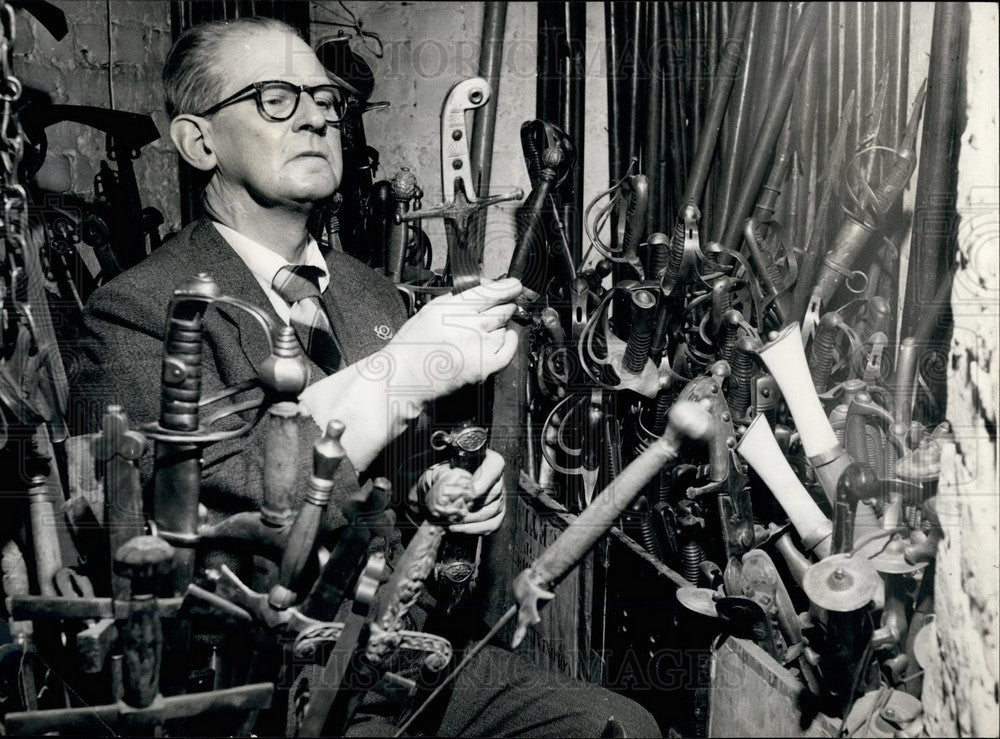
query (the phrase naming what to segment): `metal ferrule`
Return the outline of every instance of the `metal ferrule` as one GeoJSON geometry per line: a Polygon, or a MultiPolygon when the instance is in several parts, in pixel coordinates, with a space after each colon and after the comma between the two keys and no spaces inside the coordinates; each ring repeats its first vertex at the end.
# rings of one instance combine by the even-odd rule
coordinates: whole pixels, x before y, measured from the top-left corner
{"type": "Polygon", "coordinates": [[[325,506],[331,498],[334,487],[333,482],[312,476],[309,481],[307,490],[304,497],[305,501],[321,507],[325,506]]]}

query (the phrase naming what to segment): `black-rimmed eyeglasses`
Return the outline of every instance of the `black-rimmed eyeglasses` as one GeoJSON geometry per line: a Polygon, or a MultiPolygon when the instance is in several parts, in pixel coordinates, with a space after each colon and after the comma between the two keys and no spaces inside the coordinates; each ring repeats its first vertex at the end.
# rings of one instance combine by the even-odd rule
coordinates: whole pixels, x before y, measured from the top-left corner
{"type": "Polygon", "coordinates": [[[254,96],[259,113],[266,120],[275,122],[288,120],[296,113],[302,92],[308,93],[321,110],[328,125],[338,127],[347,107],[347,94],[342,88],[331,84],[312,86],[298,85],[284,81],[259,81],[249,85],[197,115],[203,117],[217,112],[225,107],[254,96]]]}

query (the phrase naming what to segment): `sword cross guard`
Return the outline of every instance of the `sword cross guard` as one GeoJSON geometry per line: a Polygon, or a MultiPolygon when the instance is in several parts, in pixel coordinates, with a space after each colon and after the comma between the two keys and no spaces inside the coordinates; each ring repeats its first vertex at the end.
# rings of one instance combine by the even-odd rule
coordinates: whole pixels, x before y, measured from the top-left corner
{"type": "Polygon", "coordinates": [[[441,138],[443,201],[441,205],[397,216],[396,222],[400,223],[430,217],[445,218],[453,221],[458,232],[463,235],[467,230],[468,220],[474,212],[498,203],[523,198],[523,191],[518,189],[506,194],[480,198],[476,196],[475,173],[471,169],[469,143],[469,134],[466,124],[466,113],[486,105],[492,96],[489,83],[481,77],[473,77],[458,82],[450,90],[443,106],[441,122],[441,138]]]}

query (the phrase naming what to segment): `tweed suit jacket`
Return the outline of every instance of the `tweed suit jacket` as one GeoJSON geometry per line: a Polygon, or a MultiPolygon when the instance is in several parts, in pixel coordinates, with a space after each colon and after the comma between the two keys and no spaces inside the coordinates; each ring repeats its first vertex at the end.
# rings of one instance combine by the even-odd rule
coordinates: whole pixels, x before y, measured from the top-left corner
{"type": "MultiPolygon", "coordinates": [[[[210,221],[203,219],[189,225],[142,262],[95,291],[87,303],[81,339],[70,362],[73,391],[71,417],[77,433],[97,432],[108,403],[122,405],[133,428],[159,418],[161,366],[168,305],[174,288],[184,280],[203,272],[217,281],[221,293],[243,299],[268,313],[280,326],[281,322],[256,279],[210,221]]],[[[337,250],[325,255],[332,279],[323,297],[347,365],[380,350],[407,318],[403,304],[393,284],[359,261],[337,250]]],[[[204,449],[201,499],[214,519],[243,510],[255,510],[261,501],[265,423],[258,424],[249,435],[209,446],[204,449]]],[[[251,379],[270,349],[260,324],[243,311],[216,305],[205,313],[202,364],[203,397],[219,389],[251,379]]],[[[321,433],[313,420],[303,416],[299,421],[298,478],[296,488],[303,495],[311,470],[311,447],[321,433]]],[[[337,472],[334,501],[357,491],[357,473],[346,459],[337,472]]],[[[344,522],[336,505],[330,505],[327,523],[333,528],[344,522]]],[[[142,465],[143,481],[148,483],[152,473],[152,454],[145,454],[142,465]]],[[[312,382],[325,373],[310,361],[312,382]]],[[[385,471],[369,468],[374,475],[385,471]]]]}

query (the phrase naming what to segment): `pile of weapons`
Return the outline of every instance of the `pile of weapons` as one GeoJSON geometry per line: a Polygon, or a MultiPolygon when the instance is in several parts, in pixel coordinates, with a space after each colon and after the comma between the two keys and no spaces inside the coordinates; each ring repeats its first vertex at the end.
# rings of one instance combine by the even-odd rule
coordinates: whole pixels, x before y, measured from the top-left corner
{"type": "MultiPolygon", "coordinates": [[[[900,245],[910,225],[900,200],[916,165],[916,137],[926,97],[923,161],[940,155],[925,144],[954,138],[945,110],[960,73],[943,54],[959,25],[944,7],[936,11],[929,94],[923,85],[907,106],[908,9],[873,4],[609,4],[606,9],[609,57],[638,60],[632,69],[608,69],[612,187],[587,206],[584,225],[597,263],[577,259],[561,225],[527,238],[534,250],[510,269],[537,295],[529,397],[527,473],[574,513],[587,509],[596,493],[664,432],[668,411],[683,399],[707,402],[713,419],[706,447],[692,447],[634,496],[618,524],[653,556],[691,583],[677,593],[681,606],[716,622],[718,630],[749,637],[799,676],[828,715],[843,718],[851,731],[920,731],[920,656],[931,634],[934,556],[942,533],[934,508],[941,447],[952,436],[942,411],[940,304],[919,310],[912,273],[935,262],[913,251],[900,340],[896,340],[900,245]],[[714,69],[690,47],[708,52],[714,69]],[[651,58],[646,79],[639,62],[651,58]]],[[[534,121],[522,129],[533,198],[553,198],[542,218],[560,217],[554,189],[574,166],[567,137],[553,124],[534,121]]],[[[936,248],[914,236],[912,250],[936,248]]],[[[935,191],[931,173],[919,186],[935,191]]],[[[949,282],[945,269],[929,279],[949,282]]]]}
{"type": "MultiPolygon", "coordinates": [[[[718,630],[752,639],[801,678],[825,714],[842,718],[850,731],[920,731],[920,660],[931,634],[934,557],[942,532],[933,506],[942,446],[951,438],[940,390],[939,310],[905,311],[902,340],[896,340],[900,245],[910,226],[900,201],[916,165],[916,139],[926,95],[924,84],[907,106],[908,11],[904,6],[813,4],[611,4],[606,7],[609,57],[637,60],[633,69],[609,68],[611,188],[593,200],[582,215],[590,249],[572,239],[564,186],[580,168],[566,121],[533,120],[522,125],[522,141],[532,192],[518,211],[518,240],[508,271],[528,288],[517,317],[529,324],[525,472],[589,525],[607,503],[596,496],[611,489],[628,506],[612,517],[653,557],[691,583],[676,594],[682,607],[716,622],[718,630]],[[625,473],[663,437],[671,410],[684,401],[699,401],[712,415],[706,446],[692,445],[643,483],[625,473]],[[690,48],[709,49],[711,66],[690,48]]],[[[479,107],[490,90],[480,79],[453,87],[443,115],[443,180],[450,202],[438,209],[407,212],[417,188],[408,170],[391,182],[397,213],[383,243],[385,269],[416,307],[427,296],[459,286],[478,265],[468,237],[470,212],[500,199],[476,200],[464,177],[468,153],[460,151],[465,131],[448,112],[479,107]],[[398,229],[401,224],[436,215],[456,223],[444,276],[429,272],[422,238],[398,229]]],[[[955,75],[937,38],[932,56],[930,109],[950,106],[955,75]]],[[[945,117],[935,114],[925,126],[924,141],[955,135],[945,117]]],[[[958,23],[939,8],[935,36],[954,35],[958,23]]],[[[918,305],[913,286],[906,290],[908,305],[918,305]]],[[[913,250],[936,248],[914,237],[913,250]]],[[[528,586],[515,582],[519,599],[528,586]]]]}
{"type": "MultiPolygon", "coordinates": [[[[933,506],[942,446],[950,437],[935,373],[937,315],[930,311],[896,329],[900,241],[908,227],[899,199],[913,171],[924,89],[906,111],[907,6],[836,4],[612,4],[608,4],[609,49],[655,58],[646,96],[641,65],[614,68],[609,83],[612,187],[587,208],[583,224],[599,260],[588,263],[569,223],[560,185],[582,167],[571,139],[556,123],[534,119],[521,128],[532,191],[518,211],[518,241],[508,270],[528,288],[518,313],[531,363],[526,382],[526,473],[580,518],[514,582],[520,638],[553,587],[613,522],[691,584],[676,595],[682,606],[760,644],[777,661],[795,670],[826,712],[867,731],[919,731],[920,660],[932,623],[933,561],[942,532],[933,506]],[[696,52],[678,69],[677,39],[697,40],[714,68],[697,75],[696,52]]],[[[296,397],[307,380],[294,334],[200,275],[179,287],[169,308],[160,419],[133,431],[120,408],[110,408],[91,449],[102,475],[101,527],[76,496],[64,507],[71,526],[56,525],[60,483],[43,424],[38,424],[24,530],[3,546],[3,580],[11,639],[2,647],[4,726],[8,733],[97,730],[183,733],[185,719],[208,712],[223,716],[206,731],[283,733],[285,708],[265,712],[295,662],[326,663],[319,682],[291,696],[302,736],[340,731],[368,687],[383,679],[396,691],[416,688],[383,668],[393,650],[422,651],[424,669],[438,672],[450,663],[451,645],[442,637],[404,630],[404,617],[434,563],[445,523],[467,504],[432,490],[428,516],[376,600],[382,560],[367,551],[389,497],[385,480],[359,490],[342,514],[350,522],[322,568],[314,564],[317,534],[343,451],[335,423],[317,443],[305,503],[293,510],[296,397]],[[246,433],[260,421],[268,425],[262,509],[210,522],[199,519],[200,450],[246,433]],[[202,398],[199,369],[202,315],[218,304],[250,312],[267,331],[273,357],[257,381],[202,398]],[[192,622],[220,633],[234,626],[254,644],[219,641],[210,671],[188,674],[192,622]],[[200,546],[250,552],[256,565],[249,585],[224,565],[196,574],[195,553],[200,546]],[[137,464],[152,440],[158,461],[151,513],[144,508],[137,464]],[[86,565],[105,597],[70,563],[76,551],[112,553],[86,565]],[[347,619],[333,621],[344,599],[355,601],[347,619]],[[97,529],[111,545],[87,547],[97,529]]],[[[342,217],[346,230],[376,236],[375,262],[399,284],[414,310],[429,296],[476,285],[482,253],[468,229],[485,206],[520,195],[488,198],[472,186],[464,112],[485,106],[492,88],[476,77],[452,88],[442,119],[443,207],[411,210],[421,192],[409,170],[362,192],[362,219],[342,217]],[[437,216],[452,220],[446,274],[435,274],[419,218],[437,216]]],[[[456,465],[473,466],[485,443],[484,420],[460,415],[448,438],[456,465]]],[[[949,44],[934,41],[928,110],[947,107],[952,70],[938,68],[949,44]]],[[[928,114],[923,138],[946,135],[947,116],[928,114]]],[[[359,170],[370,166],[370,152],[361,135],[356,152],[359,170]]],[[[936,17],[935,36],[953,31],[936,17]]]]}

